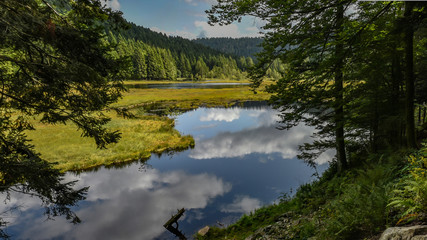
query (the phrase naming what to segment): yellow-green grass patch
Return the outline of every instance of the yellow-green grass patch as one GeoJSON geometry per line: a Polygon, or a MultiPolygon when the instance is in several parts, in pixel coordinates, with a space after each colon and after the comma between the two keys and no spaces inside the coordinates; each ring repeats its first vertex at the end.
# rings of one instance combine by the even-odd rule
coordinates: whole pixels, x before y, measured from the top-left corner
{"type": "Polygon", "coordinates": [[[182,79],[172,80],[128,80],[124,81],[124,84],[163,84],[180,83],[185,82],[204,83],[250,83],[249,79],[240,80],[226,79],[212,79],[196,80],[192,80],[181,78],[182,79]]]}
{"type": "Polygon", "coordinates": [[[263,91],[259,91],[256,95],[248,85],[236,88],[212,89],[143,89],[133,88],[124,94],[124,97],[117,103],[113,105],[116,107],[131,107],[143,104],[158,102],[175,102],[193,106],[207,105],[212,106],[219,105],[223,106],[235,101],[261,101],[269,99],[270,95],[263,91]]]}
{"type": "Polygon", "coordinates": [[[159,153],[170,150],[176,150],[185,149],[195,144],[192,136],[182,136],[178,131],[174,129],[174,121],[164,117],[148,116],[132,119],[125,119],[114,117],[107,127],[112,130],[119,130],[123,136],[118,143],[108,145],[107,149],[98,149],[93,139],[81,137],[81,132],[77,131],[76,127],[72,124],[66,125],[57,125],[53,126],[40,123],[35,123],[36,131],[28,131],[28,136],[32,141],[36,149],[42,156],[42,158],[52,163],[58,163],[54,166],[62,171],[87,169],[102,165],[116,164],[139,159],[148,159],[152,153],[159,153]]]}

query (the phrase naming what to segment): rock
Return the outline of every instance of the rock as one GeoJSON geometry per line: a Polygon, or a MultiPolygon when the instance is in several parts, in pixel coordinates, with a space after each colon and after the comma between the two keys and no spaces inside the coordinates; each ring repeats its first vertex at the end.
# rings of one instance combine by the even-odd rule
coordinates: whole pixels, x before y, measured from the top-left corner
{"type": "Polygon", "coordinates": [[[198,235],[203,236],[204,236],[208,233],[210,229],[209,226],[205,226],[205,227],[201,229],[198,231],[198,235]]]}
{"type": "Polygon", "coordinates": [[[259,229],[254,232],[255,233],[244,240],[275,240],[282,239],[280,240],[290,239],[294,239],[294,234],[290,229],[296,226],[300,223],[301,216],[294,215],[290,214],[286,214],[281,216],[277,218],[275,223],[259,229]]]}
{"type": "Polygon", "coordinates": [[[404,227],[393,227],[386,229],[383,233],[380,238],[380,240],[427,240],[427,225],[416,225],[418,226],[404,227]]]}

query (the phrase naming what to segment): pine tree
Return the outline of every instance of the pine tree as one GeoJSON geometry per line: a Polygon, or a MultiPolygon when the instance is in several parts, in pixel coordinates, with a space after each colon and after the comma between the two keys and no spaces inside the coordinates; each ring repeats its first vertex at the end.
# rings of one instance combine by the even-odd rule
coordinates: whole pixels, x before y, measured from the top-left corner
{"type": "MultiPolygon", "coordinates": [[[[120,133],[108,131],[104,126],[110,119],[101,112],[121,97],[121,93],[124,88],[122,81],[122,69],[127,67],[128,63],[125,59],[118,58],[111,55],[112,45],[107,44],[101,23],[108,19],[119,26],[124,24],[121,14],[102,7],[101,1],[91,0],[61,0],[53,1],[37,0],[2,0],[0,5],[0,77],[2,85],[0,92],[0,191],[6,194],[10,191],[25,193],[40,197],[46,208],[46,214],[50,216],[65,215],[67,219],[75,223],[81,221],[69,208],[85,197],[86,188],[76,190],[72,189],[74,182],[64,183],[61,173],[41,158],[26,138],[25,131],[34,130],[28,119],[36,116],[44,123],[57,124],[74,123],[84,136],[93,138],[100,149],[120,139],[120,133]]],[[[4,232],[0,229],[0,236],[5,236],[4,232]]],[[[4,222],[0,218],[0,226],[4,222]]]]}

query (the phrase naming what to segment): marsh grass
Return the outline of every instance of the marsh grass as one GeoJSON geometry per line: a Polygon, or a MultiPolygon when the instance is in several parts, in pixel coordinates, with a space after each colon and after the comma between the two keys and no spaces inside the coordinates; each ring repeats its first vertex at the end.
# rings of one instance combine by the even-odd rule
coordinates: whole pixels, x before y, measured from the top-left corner
{"type": "Polygon", "coordinates": [[[210,106],[226,106],[226,105],[236,101],[263,101],[269,99],[269,94],[263,91],[259,91],[256,95],[249,86],[243,86],[238,88],[212,89],[141,89],[133,88],[124,94],[124,98],[114,105],[116,107],[128,107],[137,106],[143,104],[165,102],[174,102],[182,107],[197,106],[203,105],[210,106]]]}
{"type": "Polygon", "coordinates": [[[112,120],[107,124],[107,128],[121,132],[122,137],[118,143],[108,145],[106,149],[98,149],[93,139],[81,137],[81,134],[73,124],[61,125],[48,125],[33,121],[36,131],[28,131],[27,134],[35,148],[41,154],[43,159],[55,164],[54,166],[62,171],[88,169],[102,165],[117,164],[142,159],[148,159],[152,153],[161,153],[167,151],[176,151],[189,148],[194,145],[194,139],[190,136],[182,136],[174,127],[174,121],[170,118],[144,114],[147,112],[139,106],[156,104],[159,108],[178,109],[192,109],[201,106],[228,106],[237,101],[260,100],[267,100],[269,95],[262,91],[255,95],[247,85],[240,88],[220,89],[130,89],[114,107],[122,107],[130,109],[137,117],[133,119],[125,119],[108,113],[112,120]]]}
{"type": "Polygon", "coordinates": [[[223,79],[213,79],[215,78],[210,79],[210,78],[203,80],[194,80],[183,78],[179,78],[175,81],[171,80],[128,80],[124,81],[124,84],[161,84],[180,83],[185,82],[204,83],[250,83],[250,79],[243,80],[223,79]]]}
{"type": "Polygon", "coordinates": [[[53,166],[63,171],[89,169],[101,165],[107,165],[121,163],[134,160],[147,159],[151,156],[151,153],[159,153],[167,151],[186,149],[194,144],[194,139],[190,136],[182,136],[178,131],[174,129],[174,121],[165,117],[151,116],[144,116],[131,119],[113,118],[111,122],[106,126],[110,129],[120,131],[122,137],[118,143],[108,145],[106,149],[98,149],[93,139],[81,137],[75,126],[71,124],[54,126],[37,123],[35,125],[36,131],[31,131],[27,133],[38,152],[40,152],[43,158],[52,163],[57,163],[53,166]]]}

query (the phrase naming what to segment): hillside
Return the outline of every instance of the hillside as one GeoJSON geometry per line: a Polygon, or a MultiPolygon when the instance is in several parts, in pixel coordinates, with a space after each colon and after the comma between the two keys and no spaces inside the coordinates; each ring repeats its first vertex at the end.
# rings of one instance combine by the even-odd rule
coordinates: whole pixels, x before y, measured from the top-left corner
{"type": "Polygon", "coordinates": [[[152,31],[150,29],[130,23],[130,28],[125,30],[117,31],[107,25],[105,29],[109,42],[116,44],[116,49],[112,53],[116,58],[124,57],[130,58],[131,65],[123,74],[125,79],[174,80],[180,78],[201,80],[199,79],[214,78],[239,80],[246,78],[246,69],[254,64],[253,62],[220,52],[211,48],[180,37],[172,37],[152,31]]]}
{"type": "Polygon", "coordinates": [[[129,23],[131,27],[127,30],[123,30],[119,33],[125,38],[143,42],[149,45],[165,49],[169,49],[172,53],[179,53],[183,52],[190,56],[196,57],[203,55],[224,55],[225,51],[215,50],[212,48],[203,44],[191,41],[178,36],[168,36],[165,34],[156,32],[142,26],[139,26],[133,23],[129,23]]]}
{"type": "Polygon", "coordinates": [[[262,42],[262,38],[252,38],[247,37],[243,38],[201,38],[193,40],[194,43],[203,44],[201,45],[207,46],[218,51],[237,56],[250,57],[254,57],[256,53],[260,52],[262,48],[260,46],[262,42]]]}

